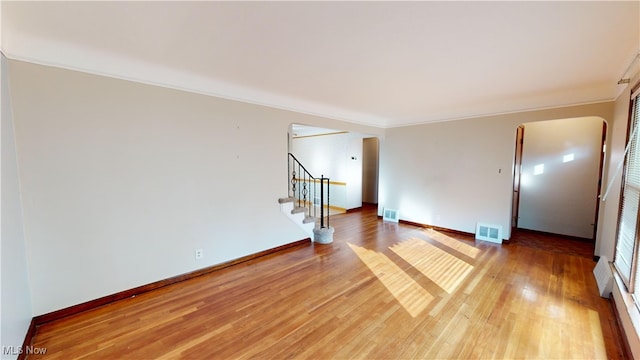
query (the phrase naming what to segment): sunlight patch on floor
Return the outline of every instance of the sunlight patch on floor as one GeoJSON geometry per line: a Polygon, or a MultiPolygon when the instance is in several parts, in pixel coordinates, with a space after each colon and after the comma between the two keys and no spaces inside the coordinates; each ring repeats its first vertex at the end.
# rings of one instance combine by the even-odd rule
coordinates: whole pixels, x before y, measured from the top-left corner
{"type": "Polygon", "coordinates": [[[409,313],[413,317],[418,316],[429,304],[434,298],[431,294],[415,281],[390,259],[383,254],[354,245],[350,243],[347,243],[352,250],[356,253],[362,262],[366,265],[388,290],[409,313]]]}
{"type": "Polygon", "coordinates": [[[428,229],[424,231],[428,237],[458,252],[475,259],[478,255],[480,253],[480,249],[477,248],[450,237],[442,233],[432,229],[428,229]]]}
{"type": "Polygon", "coordinates": [[[410,239],[393,245],[390,249],[439,286],[448,293],[452,293],[466,278],[473,268],[473,266],[441,249],[432,245],[421,239],[415,238],[410,239]]]}
{"type": "Polygon", "coordinates": [[[606,359],[607,357],[606,349],[603,338],[602,327],[599,314],[595,310],[588,309],[588,313],[590,324],[590,330],[592,342],[594,346],[595,350],[594,357],[600,359],[606,359]]]}

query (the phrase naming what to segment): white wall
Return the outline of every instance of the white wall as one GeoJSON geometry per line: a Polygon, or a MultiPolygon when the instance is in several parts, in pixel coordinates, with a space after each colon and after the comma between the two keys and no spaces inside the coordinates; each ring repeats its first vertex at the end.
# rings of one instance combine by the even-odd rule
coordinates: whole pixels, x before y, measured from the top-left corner
{"type": "Polygon", "coordinates": [[[5,354],[4,350],[12,347],[16,349],[22,345],[32,318],[31,295],[29,285],[21,202],[13,125],[13,119],[8,85],[7,68],[7,61],[4,55],[0,55],[1,61],[0,79],[1,85],[0,93],[1,103],[1,176],[0,190],[1,208],[0,214],[1,242],[0,250],[1,258],[1,292],[0,309],[2,358],[17,358],[17,353],[5,354]]]}
{"type": "Polygon", "coordinates": [[[286,156],[288,124],[299,121],[325,127],[353,128],[367,132],[378,130],[312,116],[98,76],[10,60],[9,69],[14,108],[16,140],[24,210],[25,231],[34,314],[39,315],[114,293],[302,239],[308,236],[281,213],[277,199],[287,194],[286,156]],[[204,249],[204,259],[196,261],[193,254],[196,248],[204,249]]]}
{"type": "Polygon", "coordinates": [[[586,117],[528,123],[524,125],[524,136],[518,222],[518,227],[527,229],[592,239],[594,235],[602,145],[603,123],[602,119],[595,117],[586,117]],[[540,173],[536,173],[536,166],[541,166],[540,173]],[[563,157],[569,155],[573,156],[570,160],[563,157]]]}
{"type": "Polygon", "coordinates": [[[477,222],[485,222],[503,226],[503,238],[510,238],[510,223],[512,200],[512,187],[516,129],[519,124],[528,122],[590,116],[597,116],[607,120],[612,117],[613,102],[602,103],[482,117],[463,120],[387,129],[385,137],[381,142],[379,198],[379,213],[386,207],[400,210],[400,219],[473,233],[477,222]]]}
{"type": "Polygon", "coordinates": [[[331,205],[349,209],[356,208],[362,206],[362,135],[350,132],[292,138],[291,151],[312,175],[318,177],[322,175],[330,178],[332,182],[339,182],[346,183],[345,189],[338,188],[334,190],[334,188],[343,186],[332,186],[331,193],[331,205]]]}

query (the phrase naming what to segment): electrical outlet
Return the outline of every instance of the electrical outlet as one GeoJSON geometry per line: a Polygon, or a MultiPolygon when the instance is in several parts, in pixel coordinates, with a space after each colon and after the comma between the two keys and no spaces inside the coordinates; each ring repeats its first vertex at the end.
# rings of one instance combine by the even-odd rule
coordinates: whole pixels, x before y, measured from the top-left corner
{"type": "Polygon", "coordinates": [[[195,252],[195,259],[198,260],[203,258],[203,249],[196,249],[195,252]]]}

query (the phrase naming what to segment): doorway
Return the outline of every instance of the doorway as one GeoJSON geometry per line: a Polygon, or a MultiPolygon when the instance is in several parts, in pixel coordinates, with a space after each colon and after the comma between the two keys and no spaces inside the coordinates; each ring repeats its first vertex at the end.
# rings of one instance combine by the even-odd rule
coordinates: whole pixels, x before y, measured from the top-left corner
{"type": "Polygon", "coordinates": [[[600,117],[588,117],[525,123],[518,128],[516,134],[516,153],[514,157],[513,215],[512,226],[516,229],[522,229],[565,236],[593,241],[595,238],[605,136],[606,132],[606,123],[600,117]]]}
{"type": "Polygon", "coordinates": [[[370,138],[364,138],[363,142],[362,189],[362,201],[363,205],[378,205],[378,190],[379,144],[379,140],[375,137],[370,138]]]}
{"type": "Polygon", "coordinates": [[[289,129],[288,144],[288,151],[296,157],[311,174],[330,178],[330,188],[332,209],[338,212],[344,212],[362,208],[364,204],[377,204],[378,190],[378,164],[379,142],[378,138],[359,133],[299,124],[291,124],[289,129]]]}

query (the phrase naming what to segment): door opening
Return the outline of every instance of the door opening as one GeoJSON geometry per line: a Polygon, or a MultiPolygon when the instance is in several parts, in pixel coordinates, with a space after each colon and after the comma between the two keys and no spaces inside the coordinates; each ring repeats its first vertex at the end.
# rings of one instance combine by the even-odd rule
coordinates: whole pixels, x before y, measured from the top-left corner
{"type": "Polygon", "coordinates": [[[363,205],[378,205],[378,191],[379,143],[379,139],[375,137],[371,138],[364,138],[363,141],[362,186],[362,201],[363,205]]]}
{"type": "Polygon", "coordinates": [[[600,117],[586,117],[526,123],[520,126],[516,133],[516,153],[514,157],[514,168],[512,226],[516,229],[523,229],[584,239],[595,241],[599,196],[601,183],[604,145],[606,133],[606,124],[600,117]]]}
{"type": "Polygon", "coordinates": [[[363,203],[378,203],[378,166],[379,138],[369,135],[352,132],[291,123],[289,130],[288,141],[288,151],[296,157],[312,175],[330,178],[331,210],[335,212],[344,212],[362,208],[363,203]]]}
{"type": "Polygon", "coordinates": [[[516,144],[514,170],[513,194],[512,209],[512,228],[517,228],[518,226],[519,191],[520,189],[521,172],[522,152],[524,132],[524,125],[520,125],[517,129],[516,134],[516,144]]]}

